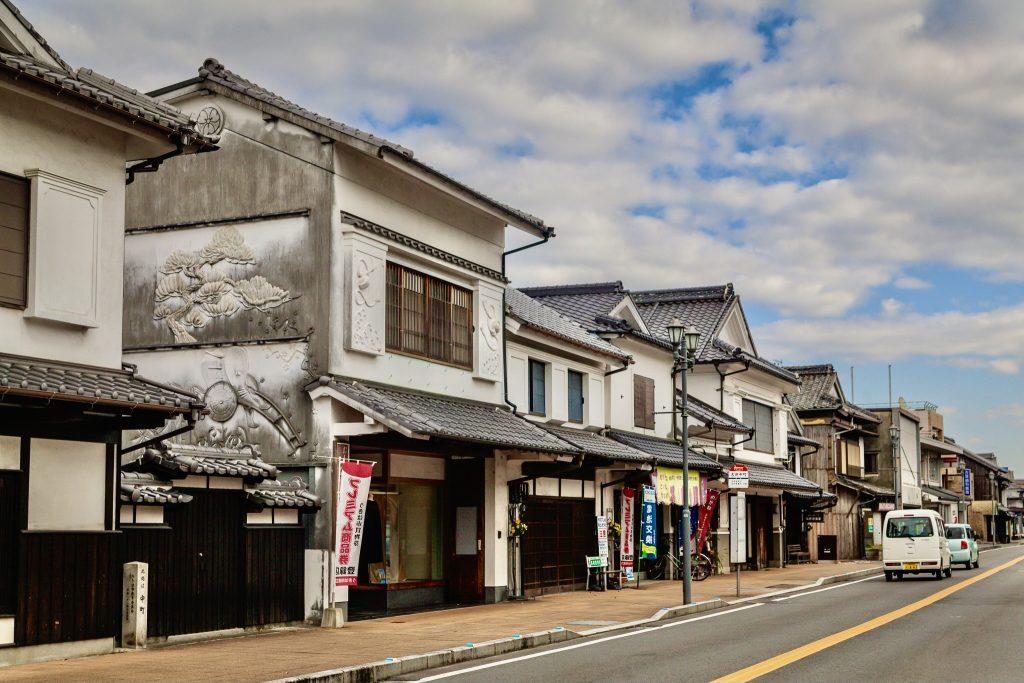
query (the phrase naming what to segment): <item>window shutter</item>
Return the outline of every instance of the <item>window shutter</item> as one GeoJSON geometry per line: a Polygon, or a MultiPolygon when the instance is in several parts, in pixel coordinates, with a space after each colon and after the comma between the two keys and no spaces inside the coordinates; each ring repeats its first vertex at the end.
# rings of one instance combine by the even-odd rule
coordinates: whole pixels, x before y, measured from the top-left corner
{"type": "Polygon", "coordinates": [[[568,417],[570,421],[577,422],[583,422],[584,413],[583,380],[583,374],[576,371],[570,370],[568,373],[568,417]]]}
{"type": "Polygon", "coordinates": [[[26,307],[27,293],[28,235],[30,186],[28,179],[0,174],[0,305],[4,305],[22,308],[26,307]]]}
{"type": "Polygon", "coordinates": [[[654,414],[655,401],[654,396],[654,380],[643,376],[634,375],[634,425],[639,428],[654,429],[655,425],[654,414]]]}

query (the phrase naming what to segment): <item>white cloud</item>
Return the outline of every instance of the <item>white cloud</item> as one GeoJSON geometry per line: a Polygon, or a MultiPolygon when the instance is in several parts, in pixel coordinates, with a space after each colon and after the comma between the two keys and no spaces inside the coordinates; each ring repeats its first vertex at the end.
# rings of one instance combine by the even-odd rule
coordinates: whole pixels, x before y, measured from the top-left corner
{"type": "MultiPolygon", "coordinates": [[[[551,3],[534,0],[423,3],[217,0],[161,3],[22,0],[22,10],[69,59],[147,89],[191,76],[206,55],[217,56],[230,68],[312,109],[378,132],[415,148],[420,157],[509,203],[535,213],[559,228],[559,238],[512,261],[512,276],[522,284],[622,278],[638,288],[734,281],[746,300],[765,304],[788,318],[767,331],[784,357],[811,338],[868,356],[881,338],[934,348],[936,337],[920,336],[906,320],[942,327],[945,314],[921,319],[893,309],[885,320],[820,321],[847,314],[879,286],[923,290],[930,283],[902,273],[934,263],[976,269],[984,278],[1022,280],[1024,200],[1024,94],[1024,63],[1018,51],[1024,4],[927,2],[795,3],[793,25],[780,30],[777,58],[763,62],[764,45],[754,26],[772,2],[599,2],[551,3]],[[705,65],[725,63],[733,84],[701,95],[668,116],[648,93],[666,84],[691,82],[705,65]],[[636,206],[664,207],[658,217],[633,215],[636,206]],[[522,157],[502,153],[506,145],[523,146],[522,157]],[[795,330],[808,335],[785,340],[795,330]]],[[[1004,373],[1020,360],[1020,347],[1003,352],[973,351],[1004,373]]]]}

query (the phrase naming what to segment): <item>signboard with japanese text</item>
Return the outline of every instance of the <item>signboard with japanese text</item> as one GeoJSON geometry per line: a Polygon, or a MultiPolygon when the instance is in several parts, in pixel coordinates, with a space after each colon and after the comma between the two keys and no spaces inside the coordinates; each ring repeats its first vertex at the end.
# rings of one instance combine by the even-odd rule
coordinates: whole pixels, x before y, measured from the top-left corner
{"type": "Polygon", "coordinates": [[[633,568],[634,558],[635,497],[636,490],[625,486],[622,490],[621,523],[620,568],[633,568]]]}
{"type": "Polygon", "coordinates": [[[745,489],[749,487],[749,473],[748,468],[744,465],[738,463],[730,466],[727,470],[728,485],[730,489],[745,489]]]}
{"type": "Polygon", "coordinates": [[[739,564],[747,562],[747,534],[745,493],[741,491],[730,495],[730,563],[739,564]]]}
{"type": "Polygon", "coordinates": [[[965,498],[972,497],[972,485],[971,470],[965,468],[963,472],[963,494],[965,498]]]}
{"type": "Polygon", "coordinates": [[[878,510],[883,512],[895,510],[895,503],[889,502],[878,502],[878,510]]]}
{"type": "Polygon", "coordinates": [[[824,513],[820,511],[804,511],[804,521],[810,523],[822,523],[824,520],[824,513]]]}
{"type": "MultiPolygon", "coordinates": [[[[658,467],[652,475],[656,491],[656,496],[658,504],[668,504],[683,505],[684,483],[687,479],[682,469],[658,467]]],[[[688,476],[690,492],[689,502],[692,507],[703,503],[706,486],[706,477],[691,469],[688,476]]]]}
{"type": "Polygon", "coordinates": [[[367,501],[373,469],[373,463],[347,460],[340,463],[339,474],[335,490],[336,535],[335,542],[335,586],[352,586],[357,584],[359,555],[362,539],[367,501]]]}
{"type": "Polygon", "coordinates": [[[657,555],[657,504],[655,488],[651,486],[642,486],[641,530],[639,559],[656,559],[657,555]]]}
{"type": "Polygon", "coordinates": [[[607,566],[609,553],[608,542],[608,532],[607,517],[603,515],[598,515],[596,519],[597,536],[598,542],[598,554],[602,562],[601,566],[607,566]]]}

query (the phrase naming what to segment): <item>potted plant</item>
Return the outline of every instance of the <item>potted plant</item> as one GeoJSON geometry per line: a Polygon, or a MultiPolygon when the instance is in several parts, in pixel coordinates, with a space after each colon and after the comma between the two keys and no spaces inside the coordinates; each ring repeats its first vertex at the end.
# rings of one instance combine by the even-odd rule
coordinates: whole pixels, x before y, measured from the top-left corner
{"type": "Polygon", "coordinates": [[[514,519],[510,525],[509,532],[509,536],[513,538],[522,538],[528,532],[528,525],[519,519],[514,519]]]}

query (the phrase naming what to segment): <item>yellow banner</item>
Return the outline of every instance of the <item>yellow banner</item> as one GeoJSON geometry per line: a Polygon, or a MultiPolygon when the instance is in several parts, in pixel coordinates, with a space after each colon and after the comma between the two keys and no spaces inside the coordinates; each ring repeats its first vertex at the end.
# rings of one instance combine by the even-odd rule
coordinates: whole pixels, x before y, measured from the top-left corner
{"type": "MultiPolygon", "coordinates": [[[[662,504],[673,504],[682,505],[684,498],[684,484],[686,477],[682,469],[658,467],[654,474],[657,503],[662,504]]],[[[702,505],[701,477],[697,471],[689,470],[689,478],[690,494],[689,501],[691,506],[702,505]]]]}

